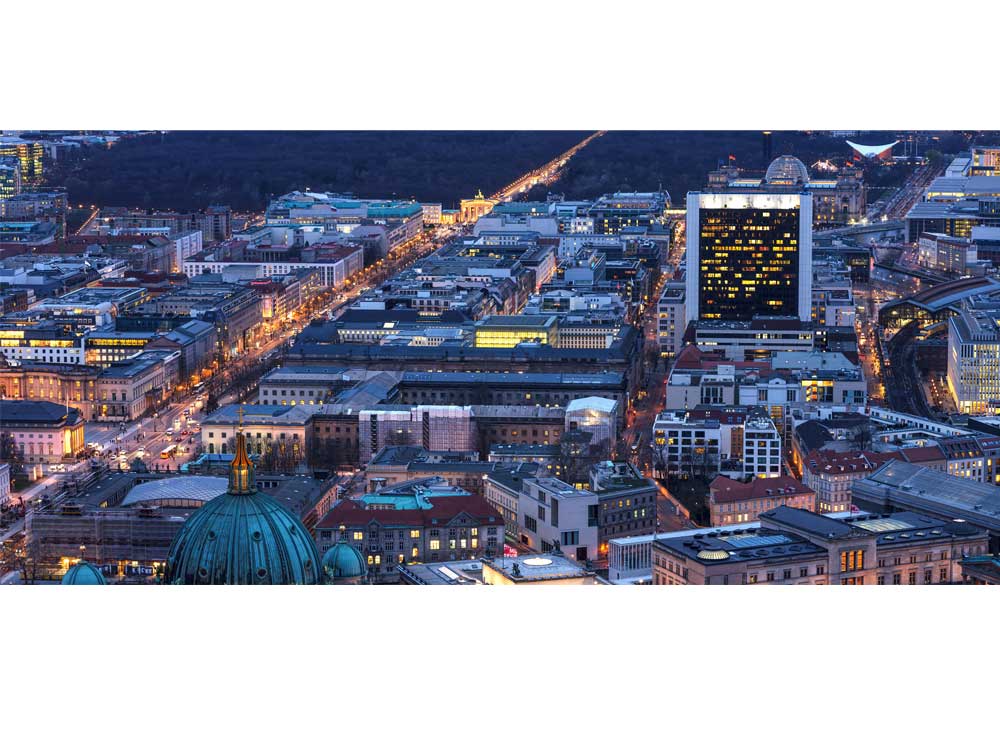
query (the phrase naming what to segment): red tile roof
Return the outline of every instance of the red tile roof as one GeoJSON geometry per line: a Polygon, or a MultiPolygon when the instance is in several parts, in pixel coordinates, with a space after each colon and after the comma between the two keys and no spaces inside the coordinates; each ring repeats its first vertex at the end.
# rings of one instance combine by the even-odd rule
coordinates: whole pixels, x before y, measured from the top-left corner
{"type": "Polygon", "coordinates": [[[350,527],[365,526],[374,522],[384,526],[404,527],[408,526],[419,527],[446,526],[459,516],[464,514],[483,525],[495,524],[503,525],[502,515],[480,495],[471,494],[467,496],[447,496],[427,499],[433,504],[431,509],[367,509],[358,501],[347,499],[340,501],[321,519],[315,528],[322,529],[334,529],[342,525],[350,527]]]}
{"type": "Polygon", "coordinates": [[[792,477],[788,476],[781,476],[773,478],[756,478],[747,484],[724,476],[717,476],[710,485],[712,503],[729,503],[760,498],[809,495],[814,494],[813,490],[792,477]]]}
{"type": "Polygon", "coordinates": [[[881,452],[876,452],[855,450],[843,452],[820,449],[813,449],[806,458],[804,464],[815,475],[831,474],[862,473],[872,472],[889,460],[904,460],[901,451],[881,452]]]}
{"type": "Polygon", "coordinates": [[[906,461],[911,462],[945,461],[945,457],[942,451],[936,444],[920,447],[913,447],[901,449],[900,453],[906,461]]]}
{"type": "Polygon", "coordinates": [[[686,346],[679,352],[674,361],[674,368],[680,371],[687,370],[716,370],[719,365],[733,365],[736,369],[747,370],[756,370],[762,372],[766,372],[771,370],[770,362],[766,360],[750,361],[731,361],[726,359],[723,350],[703,351],[693,344],[686,346]]]}

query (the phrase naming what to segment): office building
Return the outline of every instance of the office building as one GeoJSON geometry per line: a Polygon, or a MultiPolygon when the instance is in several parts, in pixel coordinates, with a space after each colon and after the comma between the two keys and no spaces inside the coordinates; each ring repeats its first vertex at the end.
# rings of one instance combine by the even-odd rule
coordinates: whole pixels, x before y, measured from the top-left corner
{"type": "Polygon", "coordinates": [[[557,548],[580,563],[599,559],[599,499],[596,493],[576,488],[556,478],[542,477],[525,479],[519,492],[517,509],[519,516],[518,527],[520,542],[533,551],[550,552],[557,548]]]}
{"type": "Polygon", "coordinates": [[[0,328],[0,353],[9,362],[14,364],[31,363],[72,364],[86,364],[86,340],[84,335],[64,330],[50,323],[39,324],[34,327],[17,327],[5,322],[0,328]]]}
{"type": "Polygon", "coordinates": [[[0,157],[11,157],[17,159],[20,171],[20,176],[24,185],[33,186],[41,185],[43,177],[44,146],[39,142],[21,139],[17,137],[0,136],[0,157]]]}
{"type": "Polygon", "coordinates": [[[593,233],[618,235],[625,229],[638,227],[649,228],[661,223],[671,205],[670,194],[664,191],[657,192],[618,192],[601,196],[586,209],[586,217],[591,220],[593,233]]]}
{"type": "Polygon", "coordinates": [[[926,268],[959,277],[971,275],[977,272],[978,255],[976,242],[968,238],[954,237],[937,233],[922,233],[919,238],[918,245],[917,260],[920,265],[926,268]]]}
{"type": "Polygon", "coordinates": [[[743,477],[776,478],[782,473],[782,440],[773,420],[765,416],[747,417],[743,427],[743,477]]]}
{"type": "Polygon", "coordinates": [[[686,289],[684,282],[678,281],[668,281],[664,286],[663,292],[658,300],[657,311],[658,322],[657,333],[660,355],[666,357],[674,357],[679,353],[684,344],[684,337],[687,325],[686,289]]]}
{"type": "Polygon", "coordinates": [[[754,316],[751,320],[702,320],[695,323],[685,338],[704,351],[720,350],[726,359],[739,362],[768,358],[779,352],[805,352],[814,350],[816,337],[812,323],[803,321],[795,317],[754,316]]]}
{"type": "Polygon", "coordinates": [[[205,242],[210,243],[230,239],[232,235],[232,212],[229,206],[210,206],[201,211],[185,213],[173,212],[152,212],[116,207],[102,208],[97,218],[92,223],[85,234],[108,234],[143,230],[151,228],[165,228],[167,234],[176,233],[184,233],[194,230],[200,231],[205,242]]]}
{"type": "Polygon", "coordinates": [[[947,379],[949,391],[960,413],[995,415],[1000,412],[1000,314],[994,311],[974,311],[964,308],[948,319],[947,379]]]}
{"type": "Polygon", "coordinates": [[[686,287],[688,320],[749,321],[756,316],[791,316],[807,322],[811,315],[812,263],[812,198],[809,194],[782,191],[746,193],[728,192],[688,193],[687,204],[687,264],[686,287]]]}
{"type": "Polygon", "coordinates": [[[58,226],[49,222],[40,220],[10,221],[0,221],[0,243],[18,243],[26,247],[34,247],[48,245],[54,242],[58,234],[58,226]]]}
{"type": "MultiPolygon", "coordinates": [[[[19,161],[13,157],[4,156],[0,158],[0,201],[4,201],[21,193],[21,174],[19,161]]],[[[0,217],[7,217],[5,211],[0,211],[0,217]]]]}

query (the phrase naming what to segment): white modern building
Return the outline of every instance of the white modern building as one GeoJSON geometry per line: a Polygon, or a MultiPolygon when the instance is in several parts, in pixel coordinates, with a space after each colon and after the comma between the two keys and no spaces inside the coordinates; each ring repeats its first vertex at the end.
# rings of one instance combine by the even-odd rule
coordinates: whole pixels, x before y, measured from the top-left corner
{"type": "Polygon", "coordinates": [[[672,411],[668,411],[659,414],[653,424],[652,442],[654,468],[662,475],[691,475],[695,472],[714,472],[718,470],[720,459],[721,429],[719,421],[703,419],[697,420],[688,420],[672,411]]]}
{"type": "Polygon", "coordinates": [[[995,415],[1000,413],[1000,328],[998,324],[1000,313],[984,311],[975,312],[965,309],[949,319],[947,370],[947,375],[949,390],[960,413],[995,415]]]}
{"type": "Polygon", "coordinates": [[[781,437],[773,421],[765,415],[747,419],[744,424],[743,439],[743,475],[754,477],[779,477],[782,473],[782,464],[781,437]]]}
{"type": "Polygon", "coordinates": [[[521,543],[533,550],[543,552],[551,552],[557,543],[564,554],[580,562],[597,560],[599,556],[598,521],[592,516],[598,505],[598,494],[577,488],[555,478],[530,478],[524,480],[518,498],[518,529],[521,543]]]}
{"type": "Polygon", "coordinates": [[[673,357],[679,352],[683,345],[683,339],[687,323],[686,292],[685,283],[669,281],[664,286],[663,292],[658,301],[658,317],[657,336],[659,345],[660,355],[666,357],[673,357]]]}

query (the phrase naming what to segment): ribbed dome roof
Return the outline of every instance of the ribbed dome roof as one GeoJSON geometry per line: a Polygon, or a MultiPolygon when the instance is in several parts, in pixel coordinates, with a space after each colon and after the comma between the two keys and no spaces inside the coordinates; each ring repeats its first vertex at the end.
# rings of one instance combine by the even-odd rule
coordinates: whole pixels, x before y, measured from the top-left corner
{"type": "Polygon", "coordinates": [[[312,538],[298,519],[270,496],[254,492],[247,494],[225,494],[217,497],[195,511],[172,543],[167,562],[166,582],[185,584],[320,584],[319,556],[312,538]]]}
{"type": "Polygon", "coordinates": [[[719,549],[702,549],[697,553],[696,557],[701,560],[715,561],[719,561],[728,559],[730,555],[728,551],[719,549]]]}
{"type": "Polygon", "coordinates": [[[783,184],[787,185],[799,183],[806,184],[810,181],[807,167],[799,159],[789,155],[782,155],[771,162],[767,169],[764,180],[769,184],[783,184]]]}
{"type": "Polygon", "coordinates": [[[318,553],[310,534],[296,517],[271,497],[256,491],[252,463],[247,455],[244,433],[237,433],[237,448],[231,465],[228,492],[213,499],[195,511],[173,541],[168,557],[165,578],[168,583],[191,585],[200,584],[320,584],[320,562],[318,553]]]}
{"type": "Polygon", "coordinates": [[[88,562],[82,560],[71,566],[64,575],[61,582],[62,585],[106,585],[106,580],[99,570],[88,562]]]}
{"type": "Polygon", "coordinates": [[[368,572],[364,557],[356,548],[344,541],[340,541],[326,551],[322,559],[322,567],[328,581],[333,581],[357,578],[364,578],[368,572]]]}

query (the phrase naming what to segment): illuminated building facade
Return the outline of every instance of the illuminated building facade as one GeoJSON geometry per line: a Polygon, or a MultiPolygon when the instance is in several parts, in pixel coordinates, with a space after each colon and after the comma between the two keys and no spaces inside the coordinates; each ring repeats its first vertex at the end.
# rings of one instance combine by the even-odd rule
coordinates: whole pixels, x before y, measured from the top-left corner
{"type": "MultiPolygon", "coordinates": [[[[315,409],[305,406],[245,405],[242,409],[242,424],[246,437],[246,445],[250,453],[268,459],[274,458],[276,464],[293,466],[304,460],[311,447],[313,427],[311,420],[315,409]]],[[[240,424],[240,411],[237,405],[227,405],[207,416],[202,422],[201,440],[203,449],[211,454],[233,453],[236,442],[234,431],[240,424]]]]}
{"type": "Polygon", "coordinates": [[[808,321],[811,316],[812,252],[812,197],[806,193],[774,192],[737,193],[730,191],[714,193],[689,193],[687,203],[687,311],[689,320],[750,320],[756,316],[789,316],[808,321]]]}
{"type": "Polygon", "coordinates": [[[658,339],[660,356],[673,357],[683,348],[683,339],[687,324],[686,295],[685,283],[677,281],[670,281],[665,284],[662,294],[658,302],[658,339]]]}
{"type": "Polygon", "coordinates": [[[315,526],[316,543],[320,551],[324,551],[340,540],[342,531],[347,542],[365,556],[370,577],[376,583],[397,582],[401,579],[395,566],[444,560],[477,560],[488,554],[496,555],[503,548],[504,524],[501,514],[481,496],[447,488],[439,477],[407,482],[391,491],[414,491],[417,497],[403,495],[395,496],[389,491],[383,491],[369,503],[362,499],[341,499],[315,526]]]}
{"type": "Polygon", "coordinates": [[[775,478],[781,475],[782,468],[781,445],[781,437],[773,421],[768,417],[761,416],[747,419],[744,424],[743,437],[743,477],[766,478],[775,478]]]}
{"type": "MultiPolygon", "coordinates": [[[[736,361],[749,361],[757,359],[766,359],[778,352],[808,352],[814,349],[816,339],[813,324],[793,317],[788,318],[770,317],[764,316],[745,321],[711,320],[698,322],[694,329],[694,342],[702,351],[721,351],[726,359],[736,361]]],[[[805,306],[811,314],[811,302],[805,306]]]]}
{"type": "Polygon", "coordinates": [[[429,224],[434,225],[442,223],[442,203],[422,203],[421,206],[423,221],[425,225],[429,224]]]}
{"type": "Polygon", "coordinates": [[[619,417],[615,400],[598,397],[586,397],[573,400],[567,404],[565,422],[567,431],[580,430],[591,434],[589,445],[593,447],[592,451],[600,451],[602,457],[608,457],[614,449],[617,437],[617,421],[619,417]]]}
{"type": "Polygon", "coordinates": [[[23,363],[14,367],[0,363],[0,399],[31,400],[47,401],[61,405],[70,404],[79,410],[84,418],[90,419],[96,392],[97,380],[101,371],[98,367],[72,364],[23,363]]]}
{"type": "Polygon", "coordinates": [[[1000,175],[1000,147],[993,146],[973,147],[971,153],[972,158],[969,169],[969,175],[991,175],[995,176],[1000,175]]]}
{"type": "Polygon", "coordinates": [[[62,239],[66,233],[65,225],[68,206],[66,191],[33,191],[4,196],[5,188],[3,166],[0,162],[0,219],[17,221],[38,221],[50,223],[56,226],[56,235],[62,239]]]}
{"type": "Polygon", "coordinates": [[[22,182],[26,185],[40,185],[42,181],[44,148],[40,142],[29,141],[18,138],[0,137],[0,157],[15,157],[19,163],[22,182]]]}
{"type": "Polygon", "coordinates": [[[97,383],[94,416],[95,420],[124,422],[137,419],[169,397],[179,377],[180,352],[150,349],[126,360],[112,362],[102,373],[97,383]]]}
{"type": "Polygon", "coordinates": [[[625,228],[650,227],[662,221],[671,204],[670,195],[664,191],[660,192],[621,192],[604,195],[595,201],[587,210],[587,217],[592,220],[593,232],[600,234],[620,234],[625,228]]]}
{"type": "Polygon", "coordinates": [[[510,316],[494,315],[477,322],[475,333],[475,348],[513,348],[522,343],[536,343],[555,346],[559,345],[558,319],[552,315],[530,315],[510,316]]]}
{"type": "Polygon", "coordinates": [[[816,511],[816,492],[788,475],[767,479],[756,478],[747,483],[724,476],[718,476],[711,482],[709,499],[710,517],[710,524],[714,526],[756,522],[763,511],[782,506],[812,511],[816,511]]]}
{"type": "Polygon", "coordinates": [[[0,353],[7,361],[17,363],[33,362],[67,364],[85,364],[85,337],[54,327],[20,328],[6,327],[0,330],[0,353]]]}
{"type": "Polygon", "coordinates": [[[21,182],[20,165],[17,158],[2,156],[0,159],[0,201],[5,200],[17,195],[21,192],[21,182]]]}
{"type": "Polygon", "coordinates": [[[947,367],[947,376],[949,391],[960,413],[1000,415],[1000,316],[994,312],[974,312],[964,309],[949,319],[947,367]]]}
{"type": "Polygon", "coordinates": [[[2,399],[0,403],[0,430],[11,438],[20,455],[22,461],[27,464],[58,463],[74,458],[84,450],[84,419],[78,409],[41,400],[16,400],[2,399]]]}
{"type": "Polygon", "coordinates": [[[464,199],[460,200],[459,219],[460,223],[471,223],[491,212],[498,202],[496,200],[485,198],[480,190],[472,199],[464,199]]]}
{"type": "Polygon", "coordinates": [[[140,353],[156,334],[152,332],[143,332],[139,331],[131,332],[102,332],[94,331],[87,335],[86,339],[85,360],[86,364],[106,367],[115,362],[130,358],[140,353]]]}

